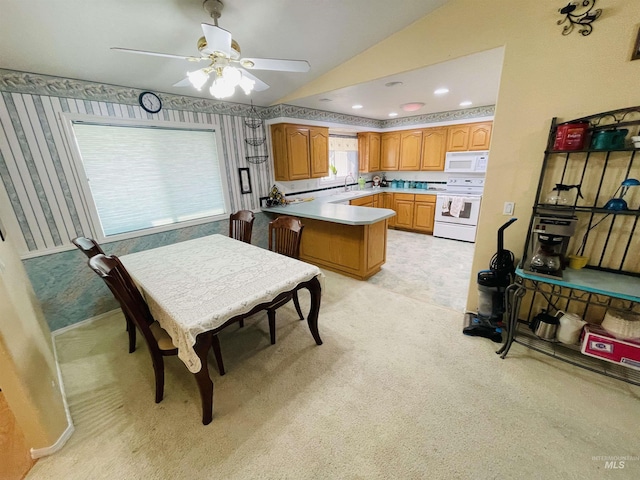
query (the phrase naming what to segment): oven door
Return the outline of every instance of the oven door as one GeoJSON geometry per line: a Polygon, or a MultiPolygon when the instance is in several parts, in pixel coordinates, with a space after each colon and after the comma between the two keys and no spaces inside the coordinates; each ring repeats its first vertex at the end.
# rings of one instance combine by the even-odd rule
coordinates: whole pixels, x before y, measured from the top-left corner
{"type": "Polygon", "coordinates": [[[464,225],[476,226],[478,221],[480,208],[481,196],[469,196],[449,194],[447,195],[438,195],[436,202],[435,222],[440,222],[464,225]]]}

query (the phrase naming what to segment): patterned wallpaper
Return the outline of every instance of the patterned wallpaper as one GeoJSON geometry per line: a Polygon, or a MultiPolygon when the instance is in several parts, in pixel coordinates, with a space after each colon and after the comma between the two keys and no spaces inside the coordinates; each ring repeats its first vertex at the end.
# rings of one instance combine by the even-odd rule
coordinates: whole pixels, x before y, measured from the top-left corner
{"type": "MultiPolygon", "coordinates": [[[[116,308],[115,302],[103,283],[88,267],[82,254],[71,246],[70,239],[79,235],[91,235],[90,219],[59,114],[67,112],[117,118],[150,120],[208,125],[220,132],[232,209],[259,209],[259,198],[267,193],[273,182],[272,163],[252,164],[245,159],[250,155],[269,155],[269,142],[257,147],[249,147],[244,140],[254,134],[248,131],[243,119],[254,115],[266,120],[280,117],[322,121],[371,128],[395,127],[442,121],[463,120],[493,115],[493,106],[383,121],[287,105],[263,107],[160,93],[164,109],[157,114],[150,114],[139,108],[138,99],[141,90],[97,83],[0,69],[0,180],[20,229],[16,244],[23,256],[26,269],[52,331],[116,308]],[[239,167],[249,167],[253,193],[241,195],[238,174],[239,167]]],[[[228,221],[219,221],[102,245],[106,252],[121,255],[214,233],[227,234],[228,221]]],[[[268,215],[257,213],[253,244],[266,246],[268,215]]]]}

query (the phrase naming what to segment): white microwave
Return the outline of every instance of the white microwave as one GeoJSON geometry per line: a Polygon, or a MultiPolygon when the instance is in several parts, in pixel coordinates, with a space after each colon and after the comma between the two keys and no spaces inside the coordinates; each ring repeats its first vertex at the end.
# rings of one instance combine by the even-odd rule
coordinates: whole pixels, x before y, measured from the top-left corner
{"type": "Polygon", "coordinates": [[[446,154],[444,171],[451,173],[485,173],[487,168],[488,158],[488,151],[464,151],[462,152],[447,152],[446,154]]]}

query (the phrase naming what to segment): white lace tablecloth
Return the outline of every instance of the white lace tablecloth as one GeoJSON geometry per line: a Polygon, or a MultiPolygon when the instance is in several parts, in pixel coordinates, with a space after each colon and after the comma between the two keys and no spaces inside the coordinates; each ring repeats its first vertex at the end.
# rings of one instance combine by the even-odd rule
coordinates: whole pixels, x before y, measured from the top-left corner
{"type": "Polygon", "coordinates": [[[322,283],[323,275],[318,267],[221,235],[213,235],[123,256],[120,259],[140,289],[149,306],[152,315],[169,334],[178,349],[178,356],[192,373],[197,373],[201,367],[200,360],[193,348],[198,334],[218,328],[234,316],[248,312],[255,306],[272,300],[281,293],[292,290],[295,286],[318,276],[322,283]]]}

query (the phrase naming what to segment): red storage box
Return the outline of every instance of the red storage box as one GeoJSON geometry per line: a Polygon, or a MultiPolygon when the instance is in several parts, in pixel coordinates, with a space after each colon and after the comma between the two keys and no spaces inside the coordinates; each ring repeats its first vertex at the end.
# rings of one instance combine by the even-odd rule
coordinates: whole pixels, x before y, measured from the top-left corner
{"type": "Polygon", "coordinates": [[[555,150],[579,150],[583,149],[586,143],[589,125],[589,122],[579,123],[562,124],[557,127],[556,136],[553,148],[555,150]]]}
{"type": "Polygon", "coordinates": [[[621,340],[616,338],[601,327],[593,325],[586,325],[584,331],[581,352],[586,355],[598,358],[624,366],[640,370],[640,339],[636,340],[621,340]]]}

